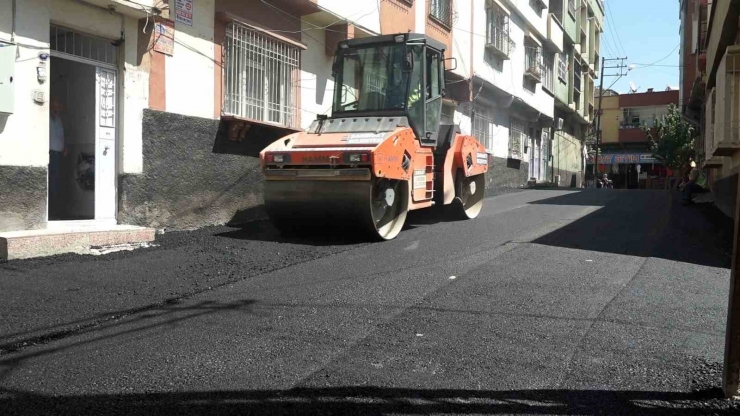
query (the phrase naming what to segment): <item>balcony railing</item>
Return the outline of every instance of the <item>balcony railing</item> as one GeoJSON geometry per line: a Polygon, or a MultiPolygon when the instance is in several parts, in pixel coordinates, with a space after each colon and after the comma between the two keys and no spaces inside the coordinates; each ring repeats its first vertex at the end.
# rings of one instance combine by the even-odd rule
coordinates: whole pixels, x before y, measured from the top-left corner
{"type": "Polygon", "coordinates": [[[511,51],[513,42],[509,35],[508,27],[499,27],[495,25],[489,25],[486,42],[486,47],[490,49],[504,59],[508,59],[511,51]]]}
{"type": "Polygon", "coordinates": [[[540,55],[539,48],[535,47],[527,46],[525,48],[525,76],[527,76],[538,82],[541,80],[542,75],[542,71],[540,59],[540,55]]]}
{"type": "Polygon", "coordinates": [[[716,78],[714,114],[714,131],[711,152],[707,152],[707,157],[716,156],[731,156],[740,150],[740,46],[729,46],[719,66],[716,78]]]}

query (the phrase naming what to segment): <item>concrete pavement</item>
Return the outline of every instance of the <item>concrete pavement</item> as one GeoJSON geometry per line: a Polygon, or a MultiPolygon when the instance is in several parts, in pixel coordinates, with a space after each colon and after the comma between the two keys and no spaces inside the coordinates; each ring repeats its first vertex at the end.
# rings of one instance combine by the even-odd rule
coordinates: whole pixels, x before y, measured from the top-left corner
{"type": "Polygon", "coordinates": [[[708,414],[731,411],[738,404],[722,400],[718,390],[729,276],[729,223],[710,208],[679,206],[675,195],[663,192],[594,190],[575,192],[542,189],[489,198],[480,218],[470,222],[446,222],[433,215],[414,215],[399,239],[384,243],[282,240],[264,223],[254,223],[245,230],[212,229],[163,237],[158,248],[95,258],[70,256],[0,265],[2,288],[0,311],[3,317],[0,356],[0,413],[81,413],[389,414],[509,414],[708,414]]]}

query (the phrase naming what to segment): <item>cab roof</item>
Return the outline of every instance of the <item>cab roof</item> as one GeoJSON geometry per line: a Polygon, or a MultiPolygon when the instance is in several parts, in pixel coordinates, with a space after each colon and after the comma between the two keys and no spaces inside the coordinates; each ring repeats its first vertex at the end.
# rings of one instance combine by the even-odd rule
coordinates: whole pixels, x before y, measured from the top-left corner
{"type": "Polygon", "coordinates": [[[446,45],[424,34],[414,33],[398,33],[396,34],[382,35],[351,39],[340,42],[340,44],[345,43],[349,47],[359,47],[373,44],[394,43],[396,42],[395,38],[400,35],[405,36],[405,42],[414,41],[422,41],[432,48],[444,53],[446,49],[446,45]]]}

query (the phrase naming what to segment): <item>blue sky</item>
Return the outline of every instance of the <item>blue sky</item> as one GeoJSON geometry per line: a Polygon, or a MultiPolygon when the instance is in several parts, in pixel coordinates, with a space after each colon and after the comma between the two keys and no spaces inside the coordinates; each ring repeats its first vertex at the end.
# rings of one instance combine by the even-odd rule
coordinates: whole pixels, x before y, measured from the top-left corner
{"type": "MultiPolygon", "coordinates": [[[[639,87],[638,92],[643,92],[652,86],[657,91],[663,91],[667,85],[678,87],[679,83],[679,25],[679,0],[605,0],[605,21],[601,44],[601,55],[607,58],[628,56],[627,64],[635,64],[636,68],[620,79],[608,76],[604,78],[604,88],[614,83],[612,89],[620,93],[629,93],[629,81],[634,82],[635,86],[639,87]],[[647,68],[646,64],[655,64],[647,68]]],[[[605,69],[605,75],[617,71],[605,69]]],[[[614,66],[613,61],[605,66],[614,66]]]]}

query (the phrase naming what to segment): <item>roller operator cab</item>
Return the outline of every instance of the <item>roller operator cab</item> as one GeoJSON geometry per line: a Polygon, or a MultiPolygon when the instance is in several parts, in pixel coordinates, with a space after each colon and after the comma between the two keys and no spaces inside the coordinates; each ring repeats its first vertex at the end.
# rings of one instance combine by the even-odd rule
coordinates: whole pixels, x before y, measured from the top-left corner
{"type": "Polygon", "coordinates": [[[444,45],[424,35],[409,33],[348,40],[339,43],[333,66],[335,85],[332,116],[316,118],[307,131],[289,135],[273,143],[260,153],[265,180],[265,205],[272,223],[283,232],[290,233],[306,230],[366,233],[375,238],[388,240],[397,236],[403,227],[408,211],[443,205],[448,205],[449,214],[462,218],[475,218],[482,209],[488,158],[483,146],[471,136],[462,135],[457,125],[440,124],[444,86],[444,45]]]}

